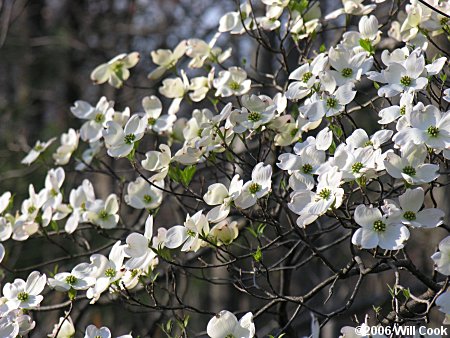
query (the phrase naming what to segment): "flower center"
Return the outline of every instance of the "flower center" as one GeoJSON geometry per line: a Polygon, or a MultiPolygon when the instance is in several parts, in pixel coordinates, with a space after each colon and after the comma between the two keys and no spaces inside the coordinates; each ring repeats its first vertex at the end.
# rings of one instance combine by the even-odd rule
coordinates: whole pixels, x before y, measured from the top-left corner
{"type": "Polygon", "coordinates": [[[384,232],[386,229],[386,224],[380,220],[378,220],[373,223],[373,227],[374,231],[379,232],[384,232]]]}
{"type": "Polygon", "coordinates": [[[327,188],[323,188],[318,194],[322,199],[328,200],[330,198],[331,194],[331,190],[327,188]]]}
{"type": "Polygon", "coordinates": [[[248,120],[252,122],[256,122],[260,120],[262,117],[262,115],[258,112],[250,112],[248,115],[248,120]]]}
{"type": "Polygon", "coordinates": [[[359,173],[360,171],[364,166],[361,162],[357,162],[352,165],[352,172],[355,173],[359,173]]]}
{"type": "Polygon", "coordinates": [[[17,298],[19,301],[24,302],[28,300],[29,296],[30,295],[26,292],[22,292],[24,291],[18,293],[17,298]]]}
{"type": "Polygon", "coordinates": [[[52,190],[50,192],[51,196],[55,197],[58,196],[58,192],[54,189],[50,189],[52,190]]]}
{"type": "Polygon", "coordinates": [[[236,337],[232,334],[228,334],[228,335],[224,337],[226,338],[234,338],[236,337]]]}
{"type": "Polygon", "coordinates": [[[112,67],[113,72],[118,73],[116,72],[121,72],[122,70],[123,65],[124,67],[124,63],[121,61],[116,61],[112,67]]]}
{"type": "Polygon", "coordinates": [[[149,118],[148,119],[148,125],[154,125],[156,123],[156,119],[151,117],[149,118]]]}
{"type": "Polygon", "coordinates": [[[365,142],[363,146],[365,147],[369,146],[373,146],[373,142],[370,140],[369,140],[365,142]]]}
{"type": "Polygon", "coordinates": [[[332,97],[331,97],[327,99],[326,103],[328,108],[335,108],[337,105],[338,104],[338,100],[332,97]]]}
{"type": "Polygon", "coordinates": [[[109,215],[107,211],[105,210],[101,210],[99,214],[98,215],[99,218],[103,220],[106,220],[104,219],[108,218],[109,215]]]}
{"type": "Polygon", "coordinates": [[[411,211],[408,211],[404,213],[403,217],[407,220],[412,221],[416,219],[416,215],[415,213],[411,211]]]}
{"type": "Polygon", "coordinates": [[[402,115],[402,116],[406,114],[406,106],[405,105],[401,107],[400,110],[400,115],[402,115]]]}
{"type": "Polygon", "coordinates": [[[196,235],[196,233],[192,230],[187,230],[187,235],[191,237],[195,237],[196,235]]]}
{"type": "Polygon", "coordinates": [[[33,205],[29,207],[27,211],[28,211],[29,214],[31,214],[35,212],[36,211],[36,207],[33,205]]]}
{"type": "Polygon", "coordinates": [[[306,164],[302,166],[302,169],[303,173],[308,174],[312,172],[313,168],[310,164],[306,164]]]}
{"type": "Polygon", "coordinates": [[[236,91],[240,89],[241,87],[241,86],[238,82],[234,81],[231,81],[229,84],[229,88],[236,91]]]}
{"type": "Polygon", "coordinates": [[[353,72],[354,71],[350,68],[344,68],[341,73],[343,77],[344,77],[348,78],[352,76],[353,72]]]}
{"type": "Polygon", "coordinates": [[[36,145],[35,145],[33,149],[38,152],[41,152],[44,148],[42,145],[38,144],[36,145]]]}
{"type": "Polygon", "coordinates": [[[303,74],[302,78],[302,82],[307,83],[312,76],[313,76],[312,72],[307,72],[303,74]]]}
{"type": "Polygon", "coordinates": [[[72,285],[73,285],[77,282],[77,278],[75,277],[76,276],[71,275],[67,276],[65,280],[67,284],[72,285]]]}
{"type": "Polygon", "coordinates": [[[116,270],[113,268],[108,268],[107,270],[106,268],[105,275],[105,276],[111,278],[116,276],[116,270]]]}
{"type": "Polygon", "coordinates": [[[152,197],[149,195],[144,195],[143,198],[144,202],[147,203],[147,204],[152,202],[152,197]]]}
{"type": "Polygon", "coordinates": [[[250,184],[249,188],[249,192],[252,194],[254,194],[261,190],[262,186],[259,184],[255,182],[254,182],[250,184]]]}
{"type": "Polygon", "coordinates": [[[124,137],[124,142],[127,144],[132,144],[135,139],[135,135],[133,134],[129,134],[124,137]]]}
{"type": "Polygon", "coordinates": [[[434,126],[429,126],[427,130],[427,132],[430,136],[431,137],[436,137],[438,136],[440,131],[438,130],[440,129],[434,126]]]}
{"type": "Polygon", "coordinates": [[[401,84],[406,87],[410,86],[412,82],[412,79],[408,76],[407,75],[403,76],[400,80],[400,84],[401,84]]]}
{"type": "Polygon", "coordinates": [[[102,113],[98,113],[98,115],[97,113],[94,119],[96,123],[100,123],[104,122],[105,119],[103,114],[102,113]]]}
{"type": "Polygon", "coordinates": [[[403,168],[403,173],[404,173],[410,176],[415,176],[416,174],[416,169],[411,166],[407,166],[403,168]]]}

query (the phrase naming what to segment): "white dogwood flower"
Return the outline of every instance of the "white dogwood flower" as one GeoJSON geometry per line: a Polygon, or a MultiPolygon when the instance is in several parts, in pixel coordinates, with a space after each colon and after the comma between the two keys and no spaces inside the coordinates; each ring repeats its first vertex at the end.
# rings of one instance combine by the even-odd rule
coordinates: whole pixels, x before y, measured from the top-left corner
{"type": "Polygon", "coordinates": [[[402,129],[393,137],[393,141],[402,147],[411,143],[418,144],[416,145],[424,144],[433,149],[442,150],[450,147],[450,112],[442,113],[440,112],[439,108],[432,105],[428,105],[421,111],[417,110],[413,110],[410,114],[406,116],[410,126],[402,129]]]}
{"type": "Polygon", "coordinates": [[[87,203],[91,203],[95,201],[95,196],[94,189],[92,183],[88,180],[86,178],[78,188],[74,189],[70,192],[69,199],[70,207],[72,212],[65,225],[65,231],[70,234],[74,232],[77,229],[79,222],[83,222],[87,220],[86,217],[86,207],[87,203]]]}
{"type": "Polygon", "coordinates": [[[157,96],[151,96],[143,97],[142,103],[145,113],[143,117],[147,119],[147,129],[155,132],[159,134],[165,132],[170,131],[173,125],[176,120],[176,116],[174,115],[165,114],[161,116],[162,110],[162,104],[160,100],[157,96]]]}
{"type": "Polygon", "coordinates": [[[173,100],[168,110],[168,114],[172,115],[176,114],[179,110],[179,108],[185,94],[189,91],[190,85],[189,79],[188,79],[184,70],[181,70],[181,77],[171,78],[167,78],[163,80],[162,85],[159,89],[159,93],[164,96],[173,100]]]}
{"type": "Polygon", "coordinates": [[[330,71],[330,74],[334,77],[337,86],[341,86],[349,82],[355,82],[360,80],[362,75],[367,73],[372,67],[373,61],[372,57],[367,58],[367,52],[360,52],[355,54],[348,50],[331,48],[329,52],[329,63],[335,69],[330,71]]]}
{"type": "Polygon", "coordinates": [[[400,209],[392,200],[385,200],[385,206],[382,208],[400,219],[403,224],[418,228],[434,228],[442,224],[445,214],[442,210],[435,208],[425,208],[420,210],[424,203],[425,194],[422,186],[414,189],[407,189],[405,193],[399,196],[399,201],[400,209]]]}
{"type": "Polygon", "coordinates": [[[184,226],[180,225],[173,226],[167,231],[165,241],[164,243],[166,247],[172,249],[180,247],[182,245],[181,251],[191,251],[195,252],[207,244],[200,236],[208,236],[210,230],[208,221],[205,215],[204,216],[201,210],[191,216],[188,214],[184,223],[184,226]]]}
{"type": "Polygon", "coordinates": [[[228,222],[227,220],[223,220],[215,225],[211,230],[209,235],[216,243],[219,246],[223,244],[227,245],[231,244],[232,241],[238,237],[239,232],[238,225],[236,221],[228,222]]]}
{"type": "Polygon", "coordinates": [[[360,15],[366,15],[373,11],[377,6],[374,4],[367,5],[363,5],[363,0],[342,0],[343,8],[340,8],[332,12],[325,16],[325,20],[329,20],[334,19],[343,14],[360,15]]]}
{"type": "Polygon", "coordinates": [[[127,193],[124,198],[126,203],[132,207],[136,209],[145,209],[149,210],[158,208],[161,204],[163,195],[161,188],[164,188],[164,181],[159,181],[151,182],[156,186],[154,186],[149,183],[142,177],[138,177],[135,181],[129,183],[127,189],[127,193]]]}
{"type": "Polygon", "coordinates": [[[119,220],[119,215],[117,214],[119,210],[118,197],[114,194],[110,194],[106,200],[99,199],[92,201],[88,201],[86,204],[86,210],[87,208],[86,216],[87,220],[105,229],[110,229],[116,227],[119,220]]]}
{"type": "Polygon", "coordinates": [[[61,192],[61,188],[65,179],[65,173],[63,168],[59,167],[55,169],[50,169],[47,174],[45,181],[45,188],[39,193],[40,197],[38,197],[44,201],[41,209],[45,209],[50,206],[54,211],[58,206],[62,204],[63,197],[61,192]]]}
{"type": "Polygon", "coordinates": [[[426,147],[412,145],[411,147],[403,149],[401,157],[392,152],[388,153],[384,161],[384,165],[389,175],[398,179],[403,179],[410,184],[417,185],[430,182],[436,179],[439,175],[438,171],[440,166],[434,164],[424,163],[427,153],[426,147]]]}
{"type": "Polygon", "coordinates": [[[146,158],[141,163],[142,167],[146,170],[159,172],[150,178],[156,181],[163,180],[167,176],[170,166],[172,160],[171,151],[169,146],[162,143],[159,147],[161,151],[150,151],[145,154],[146,158]]]}
{"type": "Polygon", "coordinates": [[[108,122],[112,120],[114,115],[113,102],[106,99],[106,97],[101,97],[95,107],[91,106],[88,102],[79,100],[75,102],[70,111],[79,119],[88,120],[82,126],[80,130],[80,136],[83,141],[94,142],[99,140],[102,136],[102,132],[108,122]]]}
{"type": "Polygon", "coordinates": [[[327,66],[328,58],[324,53],[320,53],[310,63],[306,63],[294,70],[289,76],[289,80],[297,80],[289,85],[286,94],[286,98],[296,101],[301,99],[305,97],[311,93],[313,87],[319,79],[319,74],[324,71],[326,64],[327,66]]]}
{"type": "Polygon", "coordinates": [[[72,338],[75,334],[75,329],[74,325],[70,316],[66,317],[60,317],[60,318],[57,324],[55,324],[52,333],[48,335],[48,337],[53,338],[72,338]]]}
{"type": "Polygon", "coordinates": [[[271,191],[272,177],[272,169],[271,165],[265,165],[262,161],[256,165],[252,171],[252,179],[244,184],[240,195],[234,201],[236,206],[242,209],[246,209],[256,204],[257,200],[267,195],[271,191]]]}
{"type": "Polygon", "coordinates": [[[53,156],[56,165],[64,165],[68,163],[70,159],[72,154],[78,147],[79,139],[79,133],[72,128],[70,128],[67,133],[63,133],[60,138],[61,144],[57,149],[53,156]]]}
{"type": "Polygon", "coordinates": [[[379,116],[381,119],[377,122],[380,124],[388,124],[396,120],[401,117],[406,115],[406,116],[410,114],[413,109],[417,109],[421,106],[417,105],[413,108],[413,101],[414,97],[413,93],[409,92],[405,92],[401,95],[399,105],[390,106],[379,111],[379,116]]]}
{"type": "Polygon", "coordinates": [[[246,314],[238,321],[234,314],[226,310],[222,310],[209,321],[207,327],[207,333],[210,338],[225,338],[230,337],[249,338],[253,338],[255,334],[255,326],[253,322],[253,314],[250,312],[246,314]]]}
{"type": "Polygon", "coordinates": [[[243,182],[238,174],[233,177],[231,181],[228,190],[223,183],[217,183],[213,184],[208,187],[208,191],[204,194],[203,199],[207,204],[212,206],[216,206],[207,213],[207,218],[209,222],[215,223],[219,222],[223,220],[227,217],[230,212],[232,203],[240,194],[243,186],[243,182]]]}
{"type": "Polygon", "coordinates": [[[273,119],[275,115],[276,106],[269,101],[267,97],[263,96],[259,97],[255,95],[248,96],[247,94],[242,97],[242,103],[243,107],[241,111],[237,110],[231,113],[229,120],[232,125],[234,125],[233,131],[236,133],[242,133],[248,130],[255,130],[264,125],[269,123],[273,119]]]}
{"type": "Polygon", "coordinates": [[[354,84],[351,82],[345,84],[339,87],[336,87],[336,82],[331,74],[325,72],[321,77],[322,82],[320,83],[324,86],[325,92],[320,96],[316,93],[312,95],[307,104],[306,104],[300,108],[300,112],[304,115],[306,119],[312,122],[321,120],[324,117],[332,117],[341,114],[344,110],[346,105],[353,101],[354,97],[356,96],[356,92],[354,89],[354,84]]]}
{"type": "Polygon", "coordinates": [[[439,311],[443,312],[445,314],[445,318],[444,319],[443,324],[447,325],[450,324],[450,292],[448,289],[445,292],[440,294],[436,299],[435,303],[438,307],[439,311]]]}
{"type": "Polygon", "coordinates": [[[37,308],[44,298],[41,294],[46,284],[46,274],[41,274],[37,271],[33,271],[28,277],[26,281],[19,279],[15,279],[13,283],[6,283],[3,288],[3,295],[6,299],[6,304],[10,310],[19,309],[30,309],[37,308]]]}
{"type": "Polygon", "coordinates": [[[428,83],[428,79],[422,76],[425,69],[425,60],[423,56],[418,56],[417,53],[411,53],[403,63],[391,62],[387,68],[383,70],[381,74],[374,72],[368,72],[368,78],[378,82],[385,83],[385,85],[378,89],[378,96],[392,97],[404,92],[416,92],[425,88],[428,83]]]}
{"type": "Polygon", "coordinates": [[[354,216],[355,222],[361,227],[352,235],[352,243],[364,249],[372,249],[378,246],[383,249],[388,250],[398,250],[403,248],[410,235],[409,230],[403,225],[398,217],[387,216],[382,214],[380,210],[371,206],[368,207],[360,203],[355,210],[354,216]]]}
{"type": "Polygon", "coordinates": [[[48,278],[48,285],[57,291],[63,292],[67,292],[71,289],[78,290],[86,290],[90,287],[95,284],[96,280],[95,278],[80,273],[77,269],[73,269],[70,273],[68,272],[63,272],[55,274],[54,278],[48,278]]]}
{"type": "Polygon", "coordinates": [[[250,90],[251,86],[251,80],[247,78],[247,74],[242,68],[236,67],[230,67],[228,70],[219,72],[218,77],[213,81],[213,85],[217,90],[215,94],[216,96],[227,97],[234,95],[238,96],[242,95],[246,93],[250,90]]]}
{"type": "MultiPolygon", "coordinates": [[[[111,249],[108,258],[100,254],[96,254],[94,259],[91,267],[93,269],[94,275],[90,276],[96,278],[95,284],[88,289],[86,293],[87,298],[91,299],[90,304],[94,304],[98,300],[102,293],[108,289],[110,285],[121,278],[124,272],[123,266],[124,256],[123,246],[121,246],[121,242],[117,241],[111,249]]],[[[82,274],[86,273],[78,266],[75,270],[82,274]]]]}
{"type": "Polygon", "coordinates": [[[178,61],[185,53],[187,48],[187,44],[186,40],[182,40],[175,48],[173,51],[168,49],[159,49],[150,53],[152,60],[158,67],[149,74],[148,73],[148,78],[152,80],[156,80],[163,76],[166,71],[170,69],[175,67],[178,61]]]}
{"type": "Polygon", "coordinates": [[[319,175],[316,193],[309,190],[299,190],[292,193],[291,200],[288,204],[289,209],[298,215],[297,224],[298,226],[303,227],[312,223],[319,217],[327,212],[331,208],[337,208],[341,205],[343,200],[344,190],[340,187],[342,179],[342,173],[338,171],[338,167],[331,167],[329,170],[319,175]]]}
{"type": "Polygon", "coordinates": [[[450,274],[450,236],[449,236],[445,238],[439,243],[439,251],[435,253],[431,256],[431,258],[434,262],[435,266],[435,270],[439,272],[444,275],[449,276],[450,274]]]}
{"type": "Polygon", "coordinates": [[[141,118],[137,115],[133,115],[126,124],[123,129],[118,123],[110,120],[107,124],[107,129],[103,131],[103,135],[108,154],[113,157],[118,157],[118,158],[127,156],[133,150],[135,143],[142,138],[147,127],[147,121],[143,118],[141,118]]]}
{"type": "Polygon", "coordinates": [[[133,52],[128,54],[123,53],[115,57],[108,62],[100,65],[93,70],[91,74],[91,80],[96,84],[101,84],[107,81],[112,86],[116,88],[122,87],[124,81],[125,81],[129,78],[130,74],[128,69],[133,67],[139,62],[140,56],[138,52],[133,52]]]}
{"type": "Polygon", "coordinates": [[[313,190],[315,183],[313,175],[317,175],[320,167],[325,161],[326,157],[325,152],[317,149],[314,145],[309,145],[300,149],[297,148],[296,155],[289,153],[282,154],[277,158],[280,162],[276,164],[280,169],[288,171],[291,175],[289,179],[289,186],[294,190],[313,190]]]}
{"type": "Polygon", "coordinates": [[[247,28],[247,30],[251,29],[252,25],[254,22],[252,18],[252,9],[249,3],[244,2],[240,6],[239,11],[229,12],[224,15],[220,18],[218,31],[222,33],[223,32],[229,32],[232,34],[243,34],[247,28]]]}
{"type": "Polygon", "coordinates": [[[217,61],[220,65],[231,56],[231,47],[224,51],[218,47],[214,47],[220,35],[220,31],[214,35],[214,36],[209,43],[207,43],[200,39],[189,39],[187,42],[187,46],[186,55],[192,59],[189,63],[189,68],[202,68],[205,62],[212,61],[212,62],[217,61]]]}
{"type": "Polygon", "coordinates": [[[29,165],[35,161],[40,155],[42,153],[56,140],[56,137],[54,137],[45,142],[37,141],[34,146],[22,160],[21,163],[24,164],[29,165]]]}

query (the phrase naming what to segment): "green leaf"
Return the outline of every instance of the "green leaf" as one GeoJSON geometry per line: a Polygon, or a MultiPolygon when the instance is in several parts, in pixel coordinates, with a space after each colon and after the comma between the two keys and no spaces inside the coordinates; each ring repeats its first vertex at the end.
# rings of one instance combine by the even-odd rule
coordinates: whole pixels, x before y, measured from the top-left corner
{"type": "Polygon", "coordinates": [[[251,233],[256,239],[258,236],[257,232],[252,228],[250,227],[246,227],[248,228],[244,228],[251,233]]]}
{"type": "Polygon", "coordinates": [[[181,180],[180,169],[177,167],[173,167],[175,166],[170,165],[168,173],[169,178],[173,181],[177,183],[179,183],[181,180]]]}
{"type": "Polygon", "coordinates": [[[324,53],[326,51],[326,47],[325,44],[321,44],[319,48],[319,52],[322,53],[324,53]]]}
{"type": "Polygon", "coordinates": [[[50,223],[50,225],[53,231],[57,232],[59,231],[59,227],[57,222],[53,220],[50,223]]]}
{"type": "Polygon", "coordinates": [[[409,289],[402,289],[403,294],[406,299],[409,299],[410,297],[410,293],[409,289]]]}
{"type": "Polygon", "coordinates": [[[303,12],[304,10],[308,8],[309,2],[308,0],[291,0],[289,3],[289,8],[293,11],[303,12]]]}
{"type": "Polygon", "coordinates": [[[135,163],[135,148],[133,148],[130,153],[126,156],[131,163],[135,163]]]}
{"type": "Polygon", "coordinates": [[[334,135],[338,138],[339,138],[343,135],[343,131],[341,127],[335,124],[330,124],[329,127],[332,131],[334,135]]]}
{"type": "Polygon", "coordinates": [[[74,300],[76,296],[77,292],[75,289],[71,288],[68,292],[68,296],[70,300],[74,300]]]}
{"type": "Polygon", "coordinates": [[[329,151],[330,154],[333,155],[336,149],[336,143],[333,141],[335,140],[333,140],[330,146],[329,151]]]}
{"type": "Polygon", "coordinates": [[[191,165],[192,166],[188,166],[180,172],[181,182],[183,185],[187,187],[190,183],[196,171],[196,167],[191,165]]]}
{"type": "Polygon", "coordinates": [[[258,226],[257,230],[257,234],[260,235],[262,235],[264,232],[264,230],[267,225],[268,224],[260,223],[258,226]]]}
{"type": "Polygon", "coordinates": [[[375,51],[374,48],[369,40],[364,39],[360,39],[359,42],[360,46],[365,50],[371,54],[374,54],[375,51]]]}
{"type": "Polygon", "coordinates": [[[291,113],[290,111],[291,116],[295,119],[297,119],[299,115],[299,109],[298,105],[294,103],[292,106],[291,113]]]}
{"type": "Polygon", "coordinates": [[[262,252],[260,247],[258,246],[257,250],[252,254],[253,257],[256,262],[257,262],[261,261],[262,257],[262,252]]]}
{"type": "Polygon", "coordinates": [[[186,316],[183,321],[184,328],[186,328],[188,326],[189,320],[190,319],[189,315],[186,315],[186,316]]]}
{"type": "Polygon", "coordinates": [[[172,325],[172,320],[169,320],[166,324],[166,331],[169,332],[171,331],[172,325]]]}

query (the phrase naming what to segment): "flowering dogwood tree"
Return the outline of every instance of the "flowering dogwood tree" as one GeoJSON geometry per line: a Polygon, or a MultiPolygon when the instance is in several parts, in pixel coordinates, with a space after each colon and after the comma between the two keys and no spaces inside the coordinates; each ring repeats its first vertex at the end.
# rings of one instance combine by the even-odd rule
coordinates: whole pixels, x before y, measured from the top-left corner
{"type": "Polygon", "coordinates": [[[140,60],[149,57],[130,50],[96,67],[90,75],[94,85],[131,88],[142,104],[135,106],[101,97],[95,102],[75,101],[69,111],[80,123],[48,140],[34,140],[35,145],[21,163],[27,166],[51,153],[51,163],[42,184],[29,186],[29,197],[19,200],[14,191],[2,192],[0,199],[0,260],[5,277],[0,300],[0,337],[12,337],[46,333],[51,337],[142,337],[146,336],[231,338],[319,336],[321,331],[329,336],[358,337],[354,327],[366,323],[388,326],[450,323],[450,228],[444,211],[448,206],[450,143],[450,87],[449,75],[450,3],[445,1],[342,0],[342,7],[332,12],[315,0],[247,0],[221,16],[215,36],[209,41],[193,38],[179,42],[173,50],[163,49],[152,51],[148,82],[136,87],[127,84],[140,60]],[[157,329],[150,331],[148,322],[124,332],[94,325],[80,328],[73,315],[99,303],[160,314],[157,329]],[[233,291],[232,295],[246,300],[247,308],[218,308],[213,299],[202,307],[193,298],[207,297],[203,289],[206,284],[233,291]],[[34,239],[42,241],[44,250],[56,249],[64,255],[28,266],[19,265],[21,248],[34,239]],[[238,38],[254,50],[253,60],[232,64],[233,49],[219,47],[221,40],[238,38]],[[105,175],[112,179],[106,194],[98,192],[97,175],[105,175]],[[53,330],[41,313],[56,313],[53,330]],[[261,64],[260,53],[272,55],[270,67],[261,64]],[[433,252],[424,258],[417,252],[418,243],[433,252]],[[374,297],[372,286],[382,283],[382,297],[374,297]],[[332,32],[334,41],[321,37],[332,32]],[[331,325],[346,322],[345,328],[331,325]]]}

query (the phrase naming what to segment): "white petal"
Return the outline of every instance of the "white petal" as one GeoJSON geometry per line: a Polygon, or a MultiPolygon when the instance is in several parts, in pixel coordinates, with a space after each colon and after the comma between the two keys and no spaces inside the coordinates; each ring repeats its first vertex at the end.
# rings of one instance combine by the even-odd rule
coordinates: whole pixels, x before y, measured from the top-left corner
{"type": "Polygon", "coordinates": [[[180,246],[185,242],[188,237],[187,230],[184,226],[179,225],[171,227],[168,231],[167,230],[166,237],[164,243],[167,248],[172,249],[178,248],[180,246]]]}
{"type": "Polygon", "coordinates": [[[372,207],[373,206],[368,207],[362,204],[359,204],[355,210],[354,214],[354,218],[356,223],[363,227],[372,228],[374,222],[381,219],[382,217],[381,211],[379,209],[372,207]]]}
{"type": "Polygon", "coordinates": [[[422,207],[424,199],[424,193],[423,188],[419,187],[415,189],[407,189],[405,193],[403,195],[399,196],[399,200],[401,208],[405,211],[411,211],[417,213],[421,207],[422,207]]]}

